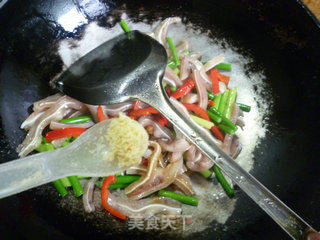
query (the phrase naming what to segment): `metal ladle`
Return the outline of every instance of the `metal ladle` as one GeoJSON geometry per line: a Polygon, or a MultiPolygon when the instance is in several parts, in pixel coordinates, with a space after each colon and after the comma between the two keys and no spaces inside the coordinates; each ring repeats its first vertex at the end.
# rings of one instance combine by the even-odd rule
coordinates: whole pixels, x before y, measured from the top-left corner
{"type": "Polygon", "coordinates": [[[132,31],[130,40],[125,33],[104,43],[84,56],[76,62],[66,71],[62,74],[56,82],[57,88],[64,93],[85,103],[96,105],[106,105],[115,104],[127,101],[141,100],[155,108],[160,112],[192,142],[196,146],[218,166],[277,223],[294,239],[305,239],[308,232],[316,232],[306,222],[282,202],[250,174],[243,169],[227,154],[217,146],[210,136],[206,135],[198,125],[190,121],[174,108],[167,96],[161,83],[162,79],[167,63],[167,56],[166,51],[162,45],[152,38],[137,31],[132,31]]]}

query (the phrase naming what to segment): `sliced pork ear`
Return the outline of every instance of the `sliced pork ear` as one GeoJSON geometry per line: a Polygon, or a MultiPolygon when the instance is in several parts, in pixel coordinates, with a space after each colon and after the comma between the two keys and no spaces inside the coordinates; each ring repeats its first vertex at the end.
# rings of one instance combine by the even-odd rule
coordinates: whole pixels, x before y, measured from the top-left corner
{"type": "Polygon", "coordinates": [[[198,60],[200,59],[202,55],[201,52],[191,52],[188,56],[188,57],[198,60]]]}
{"type": "Polygon", "coordinates": [[[29,130],[41,116],[42,115],[44,114],[44,111],[39,111],[31,113],[27,119],[21,124],[20,128],[22,129],[29,130]]]}
{"type": "Polygon", "coordinates": [[[68,109],[64,112],[64,114],[63,118],[70,118],[70,115],[71,117],[74,113],[79,112],[81,112],[70,108],[68,109]]]}
{"type": "Polygon", "coordinates": [[[33,104],[33,110],[34,112],[30,114],[28,118],[21,124],[20,128],[23,129],[28,130],[31,128],[44,112],[47,109],[51,107],[55,104],[58,99],[62,97],[62,94],[58,93],[38,101],[33,104]]]}
{"type": "Polygon", "coordinates": [[[193,68],[199,71],[200,71],[200,75],[203,80],[204,81],[206,85],[206,89],[209,91],[213,90],[212,89],[212,83],[210,79],[206,73],[205,69],[203,65],[199,60],[195,58],[190,56],[186,56],[191,64],[192,64],[193,68]]]}
{"type": "Polygon", "coordinates": [[[230,154],[230,147],[232,142],[233,136],[229,134],[226,134],[222,145],[222,149],[228,154],[230,154]]]}
{"type": "MultiPolygon", "coordinates": [[[[182,164],[181,171],[180,169],[181,173],[180,175],[176,177],[175,182],[174,180],[173,185],[177,186],[184,194],[189,195],[194,195],[195,192],[192,186],[190,178],[184,173],[187,171],[187,170],[184,164],[182,164]]],[[[160,167],[165,168],[165,164],[162,158],[159,162],[160,167]]],[[[179,161],[181,159],[183,162],[183,157],[181,153],[179,161]]]]}
{"type": "MultiPolygon", "coordinates": [[[[188,42],[184,41],[182,43],[177,46],[176,45],[176,49],[178,56],[181,56],[179,55],[188,49],[188,42]]],[[[167,49],[167,52],[168,58],[172,56],[172,53],[170,49],[167,49]]]]}
{"type": "Polygon", "coordinates": [[[200,153],[201,155],[200,159],[197,161],[187,161],[187,165],[189,169],[196,172],[201,172],[210,169],[213,165],[214,163],[209,158],[204,155],[200,153]]]}
{"type": "MultiPolygon", "coordinates": [[[[133,108],[133,102],[126,102],[124,103],[117,104],[111,105],[101,105],[103,112],[106,115],[114,116],[118,116],[119,112],[121,112],[129,110],[133,108]]],[[[86,105],[90,112],[95,122],[98,122],[97,115],[97,109],[99,105],[94,105],[86,104],[86,105]]]]}
{"type": "Polygon", "coordinates": [[[94,203],[94,199],[93,199],[95,184],[98,179],[97,177],[94,177],[87,181],[84,187],[84,191],[83,196],[82,198],[85,211],[89,213],[92,212],[94,212],[95,208],[94,203]]]}
{"type": "Polygon", "coordinates": [[[232,158],[236,159],[240,153],[242,149],[242,145],[239,140],[238,138],[234,137],[233,138],[230,148],[230,154],[232,158]]]}
{"type": "Polygon", "coordinates": [[[221,54],[213,58],[206,62],[206,64],[204,66],[205,72],[209,71],[211,69],[217,65],[223,62],[224,60],[224,54],[221,54]]]}
{"type": "MultiPolygon", "coordinates": [[[[176,177],[175,181],[172,183],[175,185],[185,194],[188,195],[194,195],[195,192],[192,186],[190,178],[184,173],[187,170],[183,163],[181,170],[181,174],[180,175],[176,177]]],[[[136,166],[132,167],[125,172],[128,174],[137,174],[142,175],[146,173],[147,172],[147,168],[145,166],[139,165],[140,166],[136,166]]],[[[163,168],[167,167],[166,166],[162,158],[159,161],[159,166],[163,168]]]]}
{"type": "Polygon", "coordinates": [[[206,84],[200,74],[200,70],[193,70],[192,74],[195,84],[197,90],[198,98],[198,103],[199,107],[200,107],[205,110],[207,109],[208,101],[208,96],[206,86],[206,84]]]}
{"type": "MultiPolygon", "coordinates": [[[[93,118],[95,122],[98,122],[97,113],[97,111],[98,105],[95,105],[85,104],[93,118]]],[[[103,106],[102,107],[103,109],[103,106]]]]}
{"type": "MultiPolygon", "coordinates": [[[[212,167],[213,166],[213,162],[205,156],[193,145],[192,145],[187,152],[187,160],[186,164],[189,169],[193,171],[197,171],[197,172],[206,170],[212,167]]],[[[193,121],[190,116],[186,108],[179,102],[175,99],[171,97],[170,100],[173,105],[187,118],[191,121],[193,121]]],[[[207,135],[211,140],[215,142],[217,146],[221,147],[222,145],[221,141],[220,141],[214,137],[205,129],[202,129],[203,133],[207,135]]]]}
{"type": "Polygon", "coordinates": [[[129,110],[133,108],[133,102],[126,102],[124,103],[117,104],[111,105],[105,105],[103,109],[106,114],[112,116],[118,116],[119,112],[123,112],[129,110]]]}
{"type": "Polygon", "coordinates": [[[178,53],[178,54],[185,51],[189,48],[189,45],[187,41],[184,41],[176,47],[176,49],[178,53]]]}
{"type": "Polygon", "coordinates": [[[213,162],[199,151],[193,144],[187,152],[187,159],[186,164],[189,169],[193,171],[199,172],[204,171],[209,169],[213,166],[213,162]]]}
{"type": "Polygon", "coordinates": [[[238,115],[238,119],[240,117],[244,117],[243,109],[242,111],[239,106],[239,108],[238,112],[239,110],[238,115]]]}
{"type": "Polygon", "coordinates": [[[148,163],[147,172],[137,181],[131,184],[125,189],[125,193],[132,199],[140,199],[152,193],[164,188],[168,186],[175,181],[176,177],[180,174],[180,170],[183,163],[182,159],[173,163],[168,164],[164,169],[158,166],[159,161],[162,157],[161,152],[161,148],[159,144],[155,142],[150,141],[150,146],[154,148],[154,152],[148,159],[148,163]]]}
{"type": "Polygon", "coordinates": [[[189,77],[191,71],[191,67],[189,62],[189,58],[185,56],[181,59],[180,74],[180,80],[182,81],[189,77]]]}
{"type": "Polygon", "coordinates": [[[168,27],[172,24],[176,23],[180,23],[181,22],[181,18],[179,17],[170,17],[172,18],[168,18],[161,22],[160,24],[155,31],[155,39],[161,44],[166,47],[166,37],[168,29],[168,27]]]}
{"type": "Polygon", "coordinates": [[[184,103],[188,103],[193,104],[198,102],[198,95],[194,93],[190,93],[186,95],[181,98],[181,101],[184,103]]]}
{"type": "Polygon", "coordinates": [[[109,193],[108,201],[108,205],[117,210],[121,212],[130,218],[134,218],[138,216],[146,219],[156,214],[161,213],[168,215],[178,216],[182,213],[181,205],[179,202],[166,198],[157,196],[149,198],[138,200],[134,200],[130,198],[129,199],[125,197],[117,196],[113,193],[109,193]]]}
{"type": "Polygon", "coordinates": [[[183,155],[185,151],[181,151],[177,152],[172,152],[170,158],[169,157],[169,162],[172,163],[178,161],[183,158],[183,155]]]}
{"type": "Polygon", "coordinates": [[[17,150],[20,157],[24,157],[36,148],[41,143],[42,133],[45,127],[49,125],[51,121],[58,121],[62,119],[64,115],[65,111],[66,111],[70,108],[78,110],[85,110],[86,106],[82,103],[78,101],[67,96],[62,96],[64,97],[59,98],[55,104],[49,108],[38,118],[30,129],[26,137],[22,143],[18,146],[17,150]]]}
{"type": "Polygon", "coordinates": [[[154,32],[146,32],[146,36],[147,35],[155,39],[155,35],[154,32]]]}
{"type": "Polygon", "coordinates": [[[170,97],[170,100],[174,107],[179,111],[188,119],[191,121],[193,121],[195,123],[191,117],[190,116],[188,111],[184,105],[180,102],[172,97],[170,97]]]}
{"type": "MultiPolygon", "coordinates": [[[[242,146],[238,140],[233,135],[227,134],[226,133],[224,141],[222,145],[222,149],[228,154],[232,157],[235,158],[239,155],[242,149],[242,146]]],[[[231,116],[230,118],[231,122],[236,123],[239,115],[240,109],[237,104],[234,103],[232,109],[231,116]]]]}
{"type": "Polygon", "coordinates": [[[146,167],[142,165],[137,165],[139,166],[134,166],[129,168],[129,169],[126,170],[126,174],[130,174],[135,175],[133,174],[144,175],[147,171],[147,167],[146,167]]]}
{"type": "Polygon", "coordinates": [[[90,121],[82,123],[63,123],[55,121],[52,121],[50,124],[49,128],[53,130],[64,128],[76,127],[77,128],[89,128],[93,126],[94,124],[94,122],[92,121],[90,121]]]}
{"type": "Polygon", "coordinates": [[[139,118],[138,122],[145,128],[149,127],[147,126],[152,126],[153,128],[153,133],[152,131],[153,136],[157,139],[165,139],[170,140],[174,137],[172,133],[169,129],[164,126],[162,126],[157,122],[150,116],[143,116],[139,118]]]}
{"type": "Polygon", "coordinates": [[[161,152],[161,148],[159,144],[155,142],[151,141],[149,141],[149,147],[151,147],[154,149],[152,154],[151,155],[148,159],[148,163],[147,172],[137,181],[129,185],[125,190],[125,192],[127,195],[131,193],[138,188],[143,185],[151,178],[154,173],[154,171],[157,167],[159,160],[159,158],[162,158],[161,152]]]}
{"type": "Polygon", "coordinates": [[[165,83],[172,87],[177,87],[176,82],[172,79],[170,79],[166,77],[164,77],[163,80],[165,83]]]}
{"type": "Polygon", "coordinates": [[[195,193],[195,192],[191,184],[191,181],[189,177],[184,173],[184,174],[179,175],[176,179],[173,184],[177,186],[184,194],[189,195],[194,195],[195,193]]]}
{"type": "Polygon", "coordinates": [[[63,96],[61,93],[57,93],[57,94],[52,95],[48,97],[38,101],[33,104],[33,111],[35,112],[42,111],[48,108],[49,108],[56,103],[57,100],[63,96]]]}
{"type": "MultiPolygon", "coordinates": [[[[84,110],[86,111],[75,111],[68,116],[68,118],[70,118],[82,116],[86,114],[88,114],[88,109],[84,110]]],[[[66,116],[65,117],[66,119],[66,116]]]]}
{"type": "MultiPolygon", "coordinates": [[[[101,105],[102,110],[105,115],[117,116],[119,112],[124,111],[126,111],[134,107],[132,102],[126,102],[128,103],[123,103],[112,105],[107,105],[109,106],[103,105],[101,105]]],[[[99,106],[100,105],[95,105],[85,104],[87,107],[95,122],[98,122],[97,114],[97,110],[99,106]]]]}
{"type": "Polygon", "coordinates": [[[245,125],[245,123],[243,117],[238,117],[237,122],[236,120],[236,125],[240,126],[242,129],[245,125]]]}
{"type": "Polygon", "coordinates": [[[58,148],[63,144],[64,140],[65,142],[67,138],[65,137],[63,138],[61,138],[51,141],[51,144],[56,148],[58,148]]]}
{"type": "Polygon", "coordinates": [[[168,169],[167,174],[171,177],[166,179],[165,175],[166,175],[164,170],[160,168],[156,168],[153,173],[147,180],[145,183],[138,186],[131,192],[127,194],[131,199],[140,199],[150,194],[155,192],[168,186],[173,182],[175,177],[174,173],[178,174],[178,168],[176,168],[176,172],[172,173],[172,166],[171,166],[166,169],[168,169]]]}
{"type": "Polygon", "coordinates": [[[182,159],[183,153],[189,149],[190,145],[188,141],[183,137],[184,138],[177,138],[174,140],[170,142],[166,142],[162,140],[158,140],[158,142],[163,150],[166,151],[171,152],[169,160],[171,163],[178,161],[181,159],[182,159]]]}
{"type": "Polygon", "coordinates": [[[165,70],[165,74],[164,75],[163,80],[169,84],[174,86],[177,87],[181,86],[182,85],[182,81],[181,80],[178,76],[176,72],[174,70],[167,66],[165,70]]]}
{"type": "Polygon", "coordinates": [[[181,139],[176,139],[170,142],[166,142],[162,140],[158,140],[158,142],[160,145],[162,149],[162,150],[172,152],[183,152],[189,149],[190,145],[188,141],[183,138],[181,139]]]}

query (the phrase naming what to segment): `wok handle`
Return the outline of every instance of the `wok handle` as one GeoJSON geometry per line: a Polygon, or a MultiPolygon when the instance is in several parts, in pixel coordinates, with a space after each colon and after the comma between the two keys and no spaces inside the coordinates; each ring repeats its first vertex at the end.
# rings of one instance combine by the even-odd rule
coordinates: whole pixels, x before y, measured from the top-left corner
{"type": "Polygon", "coordinates": [[[150,86],[150,92],[136,97],[154,107],[158,110],[194,144],[218,166],[249,196],[282,228],[294,239],[300,240],[305,239],[308,232],[313,231],[312,227],[274,195],[255,178],[241,167],[227,154],[217,146],[217,142],[211,135],[207,133],[191,119],[188,119],[175,109],[166,95],[165,91],[161,85],[159,78],[151,88],[150,86]]]}
{"type": "Polygon", "coordinates": [[[56,150],[51,152],[45,152],[33,155],[23,158],[11,161],[0,165],[0,199],[35,187],[49,182],[58,178],[52,174],[50,161],[54,160],[54,158],[58,157],[56,150]]]}

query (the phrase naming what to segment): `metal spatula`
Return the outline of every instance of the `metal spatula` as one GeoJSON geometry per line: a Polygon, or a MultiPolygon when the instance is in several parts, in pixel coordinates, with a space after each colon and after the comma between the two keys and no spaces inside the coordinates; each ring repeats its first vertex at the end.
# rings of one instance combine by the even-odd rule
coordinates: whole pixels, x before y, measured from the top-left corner
{"type": "Polygon", "coordinates": [[[208,135],[204,134],[200,127],[187,119],[173,107],[165,93],[161,83],[162,78],[167,62],[167,55],[164,47],[152,38],[137,31],[132,31],[130,40],[123,34],[99,46],[80,59],[75,63],[65,72],[59,78],[56,83],[58,89],[68,95],[88,104],[101,105],[106,105],[120,103],[126,101],[140,100],[150,105],[158,110],[173,124],[194,144],[216,164],[247,194],[271,217],[294,239],[304,239],[307,233],[314,230],[301,218],[275,196],[251,175],[241,168],[233,159],[217,146],[208,135]]]}

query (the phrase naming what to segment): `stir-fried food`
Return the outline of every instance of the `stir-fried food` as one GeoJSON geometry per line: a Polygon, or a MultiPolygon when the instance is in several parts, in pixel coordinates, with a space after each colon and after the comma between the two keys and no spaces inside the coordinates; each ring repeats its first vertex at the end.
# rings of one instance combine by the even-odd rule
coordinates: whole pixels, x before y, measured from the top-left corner
{"type": "MultiPolygon", "coordinates": [[[[54,185],[62,197],[68,193],[67,188],[72,187],[77,197],[82,195],[85,212],[91,212],[96,211],[93,199],[94,191],[101,191],[101,205],[113,215],[121,219],[128,217],[133,217],[137,214],[146,218],[158,213],[179,215],[182,211],[180,203],[197,206],[199,197],[193,188],[190,174],[202,174],[204,182],[214,174],[229,196],[234,194],[233,187],[226,179],[218,167],[206,156],[183,136],[165,117],[152,107],[140,101],[129,102],[108,106],[95,106],[86,104],[65,95],[58,93],[34,103],[33,112],[20,126],[28,132],[25,139],[18,148],[19,156],[23,157],[35,151],[41,152],[63,147],[69,144],[89,128],[98,122],[125,115],[133,119],[144,128],[148,134],[149,144],[144,149],[143,158],[135,159],[136,165],[114,176],[106,176],[102,178],[88,178],[84,176],[71,176],[54,181],[54,185]],[[126,198],[120,198],[113,191],[122,191],[126,198]],[[78,178],[83,178],[82,186],[78,178]]],[[[250,106],[236,102],[237,96],[237,88],[229,88],[230,77],[226,75],[231,69],[231,64],[224,63],[224,55],[220,54],[205,62],[201,62],[201,53],[190,51],[188,41],[176,43],[166,34],[170,25],[181,21],[179,17],[165,19],[154,32],[147,34],[154,38],[166,48],[168,56],[168,62],[163,79],[163,86],[174,107],[186,117],[201,126],[206,134],[222,149],[233,158],[237,158],[243,148],[236,135],[238,127],[244,127],[243,111],[250,111],[250,106]]],[[[123,158],[124,162],[131,161],[121,154],[121,147],[125,149],[130,148],[125,142],[118,143],[117,158],[123,158]]],[[[130,39],[130,29],[123,20],[121,25],[130,39]]],[[[114,126],[115,129],[122,126],[114,126]]]]}

